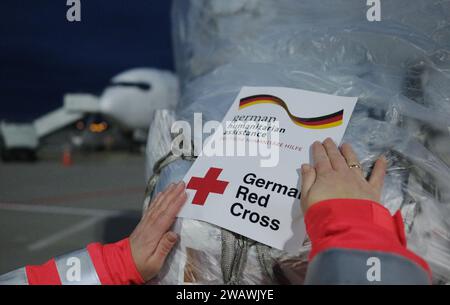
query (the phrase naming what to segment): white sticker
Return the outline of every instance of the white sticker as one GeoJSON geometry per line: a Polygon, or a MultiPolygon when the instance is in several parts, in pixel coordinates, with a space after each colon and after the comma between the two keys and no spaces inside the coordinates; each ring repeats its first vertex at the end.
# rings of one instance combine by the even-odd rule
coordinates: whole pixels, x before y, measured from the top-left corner
{"type": "Polygon", "coordinates": [[[211,141],[223,140],[223,146],[238,148],[253,143],[270,142],[272,152],[278,155],[274,162],[260,162],[264,159],[269,160],[271,156],[264,155],[212,156],[203,152],[194,163],[184,178],[187,188],[188,199],[179,216],[204,221],[224,228],[275,248],[295,253],[299,250],[306,236],[300,204],[300,187],[301,183],[300,166],[304,163],[310,163],[310,146],[315,140],[322,141],[329,137],[337,143],[341,141],[358,98],[336,96],[296,89],[277,87],[243,87],[222,122],[223,129],[217,130],[203,147],[211,147],[211,141]],[[276,124],[276,127],[263,127],[267,122],[276,124]],[[272,131],[271,136],[267,141],[267,130],[272,131]]]}

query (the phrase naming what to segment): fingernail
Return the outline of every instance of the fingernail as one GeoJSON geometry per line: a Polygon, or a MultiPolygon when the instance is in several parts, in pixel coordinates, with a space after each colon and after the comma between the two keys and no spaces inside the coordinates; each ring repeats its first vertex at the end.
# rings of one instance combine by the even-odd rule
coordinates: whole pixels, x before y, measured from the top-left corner
{"type": "Polygon", "coordinates": [[[305,172],[309,171],[309,165],[307,164],[302,164],[301,169],[302,173],[307,173],[305,172]]]}
{"type": "Polygon", "coordinates": [[[175,243],[178,237],[178,235],[176,233],[172,232],[170,232],[167,236],[168,241],[172,242],[173,243],[174,241],[175,243]]]}
{"type": "Polygon", "coordinates": [[[181,189],[183,187],[184,183],[183,181],[179,181],[176,185],[177,190],[178,189],[181,189]]]}

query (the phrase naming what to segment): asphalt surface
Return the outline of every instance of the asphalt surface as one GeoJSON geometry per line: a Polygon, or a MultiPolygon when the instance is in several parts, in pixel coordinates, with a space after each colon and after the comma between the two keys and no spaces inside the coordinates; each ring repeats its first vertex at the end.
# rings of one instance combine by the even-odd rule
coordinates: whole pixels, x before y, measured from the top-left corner
{"type": "Polygon", "coordinates": [[[145,186],[144,175],[144,157],[138,155],[116,154],[99,154],[95,155],[74,157],[74,165],[65,168],[59,161],[42,161],[30,164],[12,163],[0,163],[0,274],[25,265],[42,263],[55,256],[79,249],[91,242],[113,242],[125,237],[131,232],[139,220],[145,186]]]}

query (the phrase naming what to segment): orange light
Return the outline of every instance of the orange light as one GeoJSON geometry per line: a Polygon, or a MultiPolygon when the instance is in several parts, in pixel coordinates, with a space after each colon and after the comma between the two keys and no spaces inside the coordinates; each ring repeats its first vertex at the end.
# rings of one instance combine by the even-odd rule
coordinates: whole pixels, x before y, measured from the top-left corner
{"type": "Polygon", "coordinates": [[[103,132],[108,128],[108,124],[105,122],[101,122],[103,123],[94,123],[90,124],[89,130],[94,133],[99,133],[103,132]]]}

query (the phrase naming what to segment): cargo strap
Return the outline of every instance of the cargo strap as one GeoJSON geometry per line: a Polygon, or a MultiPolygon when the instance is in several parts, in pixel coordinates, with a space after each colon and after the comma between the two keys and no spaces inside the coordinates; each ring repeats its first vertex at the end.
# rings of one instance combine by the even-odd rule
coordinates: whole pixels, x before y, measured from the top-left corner
{"type": "Polygon", "coordinates": [[[161,173],[164,168],[170,164],[178,160],[184,160],[194,162],[197,157],[193,155],[182,154],[178,156],[174,155],[172,151],[168,153],[156,162],[153,168],[153,174],[149,179],[145,191],[144,196],[144,200],[143,213],[147,209],[151,199],[152,198],[161,173]]]}

